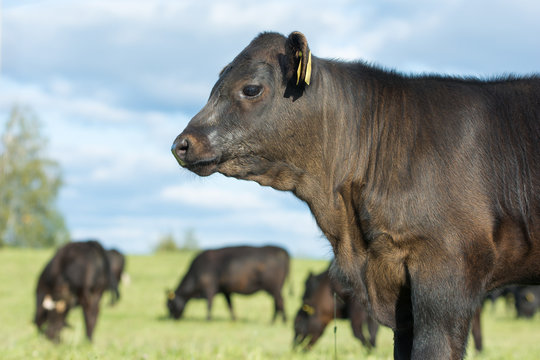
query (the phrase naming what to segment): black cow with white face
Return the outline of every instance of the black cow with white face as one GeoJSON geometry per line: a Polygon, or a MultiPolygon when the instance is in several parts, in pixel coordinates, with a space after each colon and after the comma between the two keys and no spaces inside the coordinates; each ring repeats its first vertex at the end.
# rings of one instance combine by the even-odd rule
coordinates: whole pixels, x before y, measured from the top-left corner
{"type": "Polygon", "coordinates": [[[47,263],[38,280],[36,292],[36,311],[34,321],[39,331],[44,333],[50,339],[56,342],[60,341],[60,332],[66,325],[66,316],[72,308],[80,305],[83,310],[87,338],[91,341],[99,312],[99,303],[104,291],[109,290],[114,294],[118,294],[117,282],[111,270],[107,254],[98,241],[86,241],[84,242],[71,242],[58,249],[53,258],[47,263]]]}

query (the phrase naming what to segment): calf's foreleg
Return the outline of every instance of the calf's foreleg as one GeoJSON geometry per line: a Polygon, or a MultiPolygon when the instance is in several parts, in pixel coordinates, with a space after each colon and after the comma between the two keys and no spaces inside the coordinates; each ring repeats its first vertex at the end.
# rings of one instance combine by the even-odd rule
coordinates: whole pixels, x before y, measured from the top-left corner
{"type": "MultiPolygon", "coordinates": [[[[399,315],[395,334],[397,359],[439,359],[458,360],[464,358],[471,320],[481,301],[484,292],[480,282],[481,274],[475,274],[474,281],[469,278],[465,266],[457,260],[453,263],[450,256],[415,266],[415,264],[409,266],[410,292],[410,308],[412,316],[412,326],[399,327],[399,315]],[[407,345],[411,345],[410,356],[407,352],[407,345]]],[[[402,318],[407,320],[407,301],[402,299],[404,302],[402,318]]]]}

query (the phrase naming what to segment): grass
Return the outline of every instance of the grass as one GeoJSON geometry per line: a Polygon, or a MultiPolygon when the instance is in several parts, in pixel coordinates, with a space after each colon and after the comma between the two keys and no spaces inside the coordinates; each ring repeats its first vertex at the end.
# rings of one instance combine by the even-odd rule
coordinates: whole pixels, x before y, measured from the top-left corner
{"type": "MultiPolygon", "coordinates": [[[[115,307],[108,306],[109,294],[104,295],[93,344],[88,343],[84,337],[82,314],[80,308],[73,310],[68,319],[73,328],[62,330],[62,344],[54,345],[38,334],[31,321],[34,313],[35,289],[37,278],[44,265],[53,254],[53,250],[0,249],[0,359],[228,359],[288,359],[297,360],[332,359],[334,355],[334,341],[333,326],[328,326],[325,333],[309,354],[293,352],[291,348],[294,316],[300,305],[304,279],[309,271],[320,272],[327,267],[326,261],[294,259],[292,265],[294,295],[290,295],[288,283],[284,290],[288,320],[285,324],[280,321],[270,325],[273,309],[271,298],[263,292],[250,296],[232,295],[238,320],[232,323],[222,295],[214,300],[213,321],[206,321],[206,304],[204,300],[193,300],[188,303],[183,319],[174,322],[166,317],[165,299],[166,290],[175,287],[192,259],[194,253],[168,253],[146,256],[128,256],[127,271],[131,278],[131,284],[121,286],[122,299],[115,307]]],[[[513,311],[508,311],[500,300],[495,306],[487,305],[482,320],[483,324],[485,351],[481,354],[475,354],[470,341],[467,359],[483,360],[500,359],[537,359],[540,354],[540,322],[538,316],[531,320],[516,319],[513,311]]],[[[385,328],[380,329],[376,349],[369,354],[353,336],[348,322],[340,319],[337,323],[337,339],[338,359],[392,359],[392,332],[385,328]]]]}

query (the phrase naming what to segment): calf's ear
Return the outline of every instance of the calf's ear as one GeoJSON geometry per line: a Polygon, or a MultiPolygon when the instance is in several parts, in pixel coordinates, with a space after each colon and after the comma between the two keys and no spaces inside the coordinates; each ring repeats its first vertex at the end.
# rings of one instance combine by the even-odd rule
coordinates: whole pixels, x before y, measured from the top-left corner
{"type": "Polygon", "coordinates": [[[306,37],[300,32],[291,32],[288,38],[286,44],[287,57],[291,66],[294,71],[295,82],[297,86],[309,85],[311,80],[311,52],[308,45],[306,37]]]}

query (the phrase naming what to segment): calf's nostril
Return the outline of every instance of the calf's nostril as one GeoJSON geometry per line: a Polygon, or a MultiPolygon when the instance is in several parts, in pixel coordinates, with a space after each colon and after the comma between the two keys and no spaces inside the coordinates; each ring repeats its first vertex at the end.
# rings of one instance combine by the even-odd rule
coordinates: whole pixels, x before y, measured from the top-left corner
{"type": "Polygon", "coordinates": [[[175,141],[174,142],[171,148],[172,153],[177,157],[178,156],[185,156],[190,146],[190,143],[186,136],[183,138],[179,138],[175,141]]]}
{"type": "Polygon", "coordinates": [[[188,150],[190,146],[190,142],[187,137],[183,137],[181,138],[177,138],[177,139],[173,144],[171,150],[174,156],[177,160],[179,164],[183,167],[186,165],[185,160],[188,150]]]}
{"type": "Polygon", "coordinates": [[[179,143],[177,146],[177,150],[181,153],[186,153],[189,147],[189,142],[187,138],[183,138],[179,143]]]}

